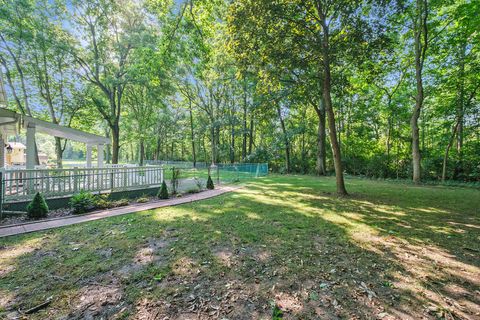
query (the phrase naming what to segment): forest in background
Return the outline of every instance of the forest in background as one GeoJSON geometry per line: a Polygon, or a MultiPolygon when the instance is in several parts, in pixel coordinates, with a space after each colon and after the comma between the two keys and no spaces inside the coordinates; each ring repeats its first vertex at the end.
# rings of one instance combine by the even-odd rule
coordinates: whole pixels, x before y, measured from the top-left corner
{"type": "MultiPolygon", "coordinates": [[[[342,173],[382,178],[478,182],[480,178],[480,1],[413,0],[407,1],[289,0],[146,0],[138,1],[118,0],[53,1],[43,0],[0,0],[0,67],[10,109],[55,123],[111,137],[112,144],[106,151],[106,158],[113,163],[125,161],[143,164],[145,160],[180,160],[211,163],[268,162],[273,171],[285,173],[337,174],[337,192],[345,194],[342,173]]],[[[57,138],[54,142],[56,165],[61,167],[67,142],[57,138]]]]}

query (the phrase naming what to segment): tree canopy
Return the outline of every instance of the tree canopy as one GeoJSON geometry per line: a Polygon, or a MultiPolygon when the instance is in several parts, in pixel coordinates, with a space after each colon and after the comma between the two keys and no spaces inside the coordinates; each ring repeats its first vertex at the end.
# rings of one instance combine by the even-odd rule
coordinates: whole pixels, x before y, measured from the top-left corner
{"type": "MultiPolygon", "coordinates": [[[[145,164],[145,160],[178,160],[209,163],[234,162],[268,162],[274,172],[289,173],[336,174],[338,194],[347,194],[342,180],[344,173],[371,177],[422,180],[454,180],[475,182],[480,180],[480,45],[479,2],[431,0],[398,1],[260,0],[147,0],[137,1],[90,0],[82,1],[2,0],[0,8],[0,67],[8,99],[8,108],[56,123],[106,135],[111,138],[112,144],[106,151],[109,161],[145,164]]],[[[61,167],[68,143],[57,137],[53,159],[61,167]]]]}

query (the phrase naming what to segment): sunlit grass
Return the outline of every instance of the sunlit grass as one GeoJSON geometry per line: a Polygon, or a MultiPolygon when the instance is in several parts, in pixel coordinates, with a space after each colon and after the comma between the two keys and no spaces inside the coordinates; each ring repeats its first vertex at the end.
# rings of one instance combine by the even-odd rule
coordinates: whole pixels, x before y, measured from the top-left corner
{"type": "Polygon", "coordinates": [[[250,312],[260,319],[268,318],[275,303],[283,309],[288,317],[309,319],[318,317],[317,309],[338,311],[340,317],[374,318],[380,309],[398,318],[424,316],[425,305],[434,304],[465,317],[480,310],[479,302],[467,294],[480,284],[480,263],[477,252],[480,248],[480,194],[479,190],[438,187],[417,187],[404,184],[353,179],[347,181],[350,197],[336,197],[334,179],[299,176],[271,176],[253,181],[238,191],[203,201],[144,212],[1,240],[0,263],[3,272],[0,276],[1,310],[27,309],[54,295],[54,300],[48,308],[31,316],[34,320],[68,315],[82,316],[76,308],[83,294],[94,286],[115,286],[125,304],[117,309],[117,301],[97,306],[103,316],[131,317],[150,312],[145,305],[155,301],[170,301],[177,307],[164,314],[174,318],[189,312],[191,295],[220,306],[224,317],[234,319],[250,312]],[[365,284],[377,295],[370,300],[361,284],[365,284]],[[445,305],[445,297],[459,302],[463,307],[445,305]],[[330,307],[333,300],[342,305],[341,309],[330,307]],[[238,302],[243,295],[251,301],[238,302]]]}

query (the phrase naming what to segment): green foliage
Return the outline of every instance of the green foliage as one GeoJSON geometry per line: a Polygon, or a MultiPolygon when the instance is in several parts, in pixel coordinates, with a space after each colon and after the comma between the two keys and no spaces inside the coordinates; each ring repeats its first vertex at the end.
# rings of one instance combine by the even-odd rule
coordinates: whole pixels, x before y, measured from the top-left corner
{"type": "Polygon", "coordinates": [[[109,200],[109,195],[107,194],[99,194],[94,197],[94,206],[99,209],[108,209],[113,207],[112,201],[109,200]]]}
{"type": "Polygon", "coordinates": [[[161,186],[157,195],[159,199],[168,199],[169,197],[168,189],[166,184],[165,181],[163,181],[161,186]]]}
{"type": "Polygon", "coordinates": [[[272,320],[278,320],[283,319],[283,313],[281,309],[276,305],[274,305],[272,313],[272,320]]]}
{"type": "Polygon", "coordinates": [[[91,211],[96,208],[95,207],[95,197],[92,193],[88,192],[82,190],[78,193],[72,196],[70,200],[70,205],[73,210],[73,214],[82,214],[91,211]]]}
{"type": "Polygon", "coordinates": [[[142,196],[142,197],[136,199],[136,202],[139,203],[146,203],[150,201],[150,198],[146,196],[142,196]]]}
{"type": "Polygon", "coordinates": [[[47,216],[49,209],[47,204],[42,194],[38,192],[37,192],[33,199],[27,206],[27,214],[30,219],[38,219],[47,217],[47,216]]]}
{"type": "Polygon", "coordinates": [[[212,179],[210,175],[208,175],[208,177],[206,185],[207,189],[212,190],[214,189],[214,184],[212,179]]]}
{"type": "Polygon", "coordinates": [[[127,199],[121,199],[113,201],[112,202],[112,206],[115,207],[120,207],[129,205],[129,200],[127,199]]]}
{"type": "MultiPolygon", "coordinates": [[[[345,173],[376,178],[409,178],[412,173],[411,130],[412,98],[417,92],[414,68],[414,36],[420,25],[416,18],[421,8],[415,8],[421,2],[361,1],[290,0],[286,1],[257,0],[153,1],[73,1],[43,1],[3,1],[0,12],[0,66],[8,95],[8,107],[21,113],[41,115],[42,119],[105,135],[104,127],[114,141],[113,161],[144,163],[144,159],[164,159],[219,163],[236,162],[267,162],[275,173],[315,173],[322,137],[327,131],[319,126],[325,118],[323,38],[328,30],[332,84],[331,95],[345,173]],[[328,29],[322,25],[322,17],[331,23],[328,29]]],[[[477,116],[479,112],[480,28],[478,22],[479,1],[440,1],[428,1],[427,29],[436,41],[428,41],[423,73],[426,100],[420,121],[422,179],[478,183],[480,179],[480,143],[477,116]]],[[[324,138],[324,159],[328,175],[334,171],[329,137],[324,138]]],[[[63,156],[79,155],[84,151],[68,144],[63,156]]],[[[55,155],[52,145],[39,140],[39,149],[55,155]]],[[[178,192],[178,176],[173,172],[172,193],[178,192]]],[[[138,170],[138,177],[147,177],[148,171],[138,170]]],[[[97,204],[104,209],[109,206],[106,199],[97,204]]],[[[62,179],[63,171],[58,171],[56,179],[62,179]]]]}

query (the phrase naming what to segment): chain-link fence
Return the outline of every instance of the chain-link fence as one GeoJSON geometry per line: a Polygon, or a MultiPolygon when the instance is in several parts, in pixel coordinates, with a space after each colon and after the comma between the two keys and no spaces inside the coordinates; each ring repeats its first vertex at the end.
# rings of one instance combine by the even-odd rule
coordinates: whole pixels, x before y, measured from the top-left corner
{"type": "Polygon", "coordinates": [[[241,182],[245,182],[258,177],[266,176],[268,173],[268,164],[264,163],[252,164],[254,163],[238,164],[220,164],[212,166],[200,165],[193,167],[193,163],[183,162],[177,162],[168,164],[164,163],[164,177],[170,188],[176,189],[175,184],[177,184],[179,192],[183,192],[198,189],[205,188],[209,174],[215,184],[223,184],[241,182]]]}

